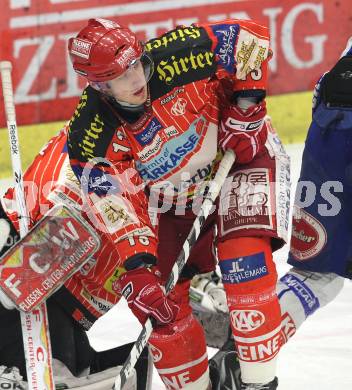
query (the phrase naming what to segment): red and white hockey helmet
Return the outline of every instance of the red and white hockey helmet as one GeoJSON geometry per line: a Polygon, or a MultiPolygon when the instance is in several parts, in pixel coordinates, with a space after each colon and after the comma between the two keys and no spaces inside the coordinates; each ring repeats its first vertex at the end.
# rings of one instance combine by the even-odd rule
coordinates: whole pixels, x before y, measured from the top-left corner
{"type": "MultiPolygon", "coordinates": [[[[88,25],[81,30],[75,38],[70,38],[68,44],[68,48],[74,70],[79,74],[87,78],[89,82],[97,83],[111,80],[123,74],[135,61],[140,59],[143,63],[143,57],[146,56],[142,45],[133,32],[126,27],[121,26],[117,23],[113,21],[102,19],[89,19],[88,25]]],[[[148,66],[150,69],[150,58],[148,58],[148,66]]],[[[146,75],[149,80],[150,75],[146,75]]],[[[149,68],[148,73],[152,72],[149,68]]]]}

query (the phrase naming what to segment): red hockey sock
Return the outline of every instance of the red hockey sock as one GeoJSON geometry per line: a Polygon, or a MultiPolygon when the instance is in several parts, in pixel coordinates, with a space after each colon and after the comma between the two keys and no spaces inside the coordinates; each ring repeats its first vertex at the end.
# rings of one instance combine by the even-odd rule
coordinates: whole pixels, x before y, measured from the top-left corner
{"type": "Polygon", "coordinates": [[[167,388],[178,389],[201,390],[206,389],[209,383],[208,362],[204,332],[201,326],[191,313],[188,298],[189,281],[178,284],[173,295],[173,299],[180,305],[181,309],[177,319],[172,326],[165,326],[156,328],[149,340],[149,348],[152,355],[154,364],[157,369],[160,376],[167,388]]]}
{"type": "MultiPolygon", "coordinates": [[[[276,267],[273,261],[269,238],[257,238],[241,237],[218,243],[218,252],[223,281],[227,296],[232,329],[236,343],[236,347],[241,364],[241,368],[251,366],[250,370],[243,369],[249,373],[253,371],[254,375],[251,380],[255,383],[259,378],[272,379],[275,373],[275,364],[262,364],[273,359],[280,350],[280,336],[281,312],[275,288],[277,279],[276,267]],[[258,369],[253,370],[256,365],[258,369]]],[[[244,371],[244,377],[248,376],[244,371]]]]}

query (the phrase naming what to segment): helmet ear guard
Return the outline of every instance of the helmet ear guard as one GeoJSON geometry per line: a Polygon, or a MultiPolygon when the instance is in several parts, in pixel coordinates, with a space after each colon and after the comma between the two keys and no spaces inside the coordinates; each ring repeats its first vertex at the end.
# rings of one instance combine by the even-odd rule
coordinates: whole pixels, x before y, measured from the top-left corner
{"type": "Polygon", "coordinates": [[[89,19],[88,25],[81,30],[76,37],[69,39],[68,48],[73,67],[76,72],[88,79],[89,82],[104,82],[116,78],[125,72],[132,61],[138,59],[143,55],[144,49],[134,33],[129,29],[109,20],[101,19],[89,19]]]}

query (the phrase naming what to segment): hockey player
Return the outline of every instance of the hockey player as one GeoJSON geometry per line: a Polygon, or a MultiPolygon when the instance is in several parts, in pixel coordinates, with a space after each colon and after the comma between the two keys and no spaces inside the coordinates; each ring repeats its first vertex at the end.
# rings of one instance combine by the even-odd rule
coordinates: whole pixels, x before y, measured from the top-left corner
{"type": "Polygon", "coordinates": [[[142,45],[130,30],[112,21],[92,18],[75,38],[69,39],[69,53],[76,72],[86,78],[89,83],[69,124],[68,150],[72,167],[84,190],[98,228],[105,232],[114,244],[126,271],[113,285],[114,289],[125,296],[132,311],[142,323],[151,314],[156,323],[149,345],[157,369],[167,388],[204,390],[210,388],[206,346],[202,328],[192,315],[188,300],[189,281],[195,273],[213,270],[215,262],[212,249],[215,227],[218,223],[216,242],[242,373],[242,389],[276,389],[275,365],[279,348],[281,313],[275,290],[277,275],[271,252],[281,246],[286,238],[288,214],[288,159],[280,143],[267,129],[264,119],[266,112],[264,100],[267,80],[267,64],[270,57],[268,29],[251,21],[228,20],[212,24],[181,26],[142,45]],[[161,286],[166,279],[195,218],[194,212],[201,199],[201,183],[213,176],[220,158],[219,150],[234,150],[237,159],[217,209],[208,220],[174,291],[166,298],[161,286]],[[127,175],[136,181],[129,186],[119,184],[127,175]],[[148,205],[159,215],[151,221],[148,214],[148,205]]]}
{"type": "MultiPolygon", "coordinates": [[[[119,301],[120,297],[112,290],[111,285],[118,276],[121,265],[121,260],[114,246],[105,236],[103,232],[99,232],[102,243],[101,247],[82,269],[74,274],[63,286],[48,299],[47,303],[54,367],[55,382],[63,388],[104,390],[112,387],[117,371],[110,368],[123,364],[128,355],[131,345],[127,345],[107,351],[97,353],[90,345],[85,331],[91,327],[93,323],[119,301]]],[[[77,180],[70,167],[67,151],[67,130],[65,126],[43,149],[36,157],[23,176],[26,192],[26,203],[29,213],[31,227],[42,218],[44,214],[56,204],[64,203],[79,209],[85,218],[90,221],[85,212],[77,180]]],[[[0,294],[0,328],[1,332],[0,345],[0,388],[25,388],[26,372],[19,312],[14,307],[4,294],[0,294]]],[[[17,233],[19,226],[14,190],[10,188],[0,202],[0,255],[10,248],[19,238],[17,233]]],[[[128,389],[146,390],[148,360],[145,353],[137,366],[138,375],[137,388],[133,384],[137,377],[132,378],[127,385],[128,389]]]]}
{"type": "Polygon", "coordinates": [[[334,299],[342,289],[345,279],[352,279],[351,240],[351,213],[348,205],[352,190],[350,177],[352,158],[349,148],[352,123],[351,65],[352,61],[352,39],[350,39],[341,57],[334,67],[323,75],[316,86],[313,99],[312,121],[308,132],[302,159],[302,163],[293,212],[291,243],[288,263],[293,266],[290,271],[281,278],[278,285],[278,292],[283,315],[297,329],[307,317],[334,299]]]}
{"type": "MultiPolygon", "coordinates": [[[[293,266],[278,282],[277,289],[282,315],[282,344],[286,343],[296,332],[303,322],[318,309],[333,301],[343,287],[345,279],[352,279],[351,242],[351,215],[348,205],[351,195],[350,169],[352,165],[352,158],[349,148],[351,136],[349,132],[352,126],[352,97],[351,90],[352,39],[350,39],[341,57],[334,67],[322,76],[316,86],[313,98],[312,121],[308,131],[303,154],[300,177],[297,188],[293,213],[290,252],[287,262],[293,266]]],[[[210,275],[198,276],[194,283],[193,298],[198,317],[205,326],[210,344],[220,347],[226,342],[226,331],[229,322],[223,309],[225,300],[222,286],[217,277],[210,275]],[[198,304],[202,299],[208,304],[198,304]]],[[[218,360],[223,362],[228,352],[219,353],[218,360]]],[[[225,368],[220,362],[216,367],[218,371],[225,368]]]]}

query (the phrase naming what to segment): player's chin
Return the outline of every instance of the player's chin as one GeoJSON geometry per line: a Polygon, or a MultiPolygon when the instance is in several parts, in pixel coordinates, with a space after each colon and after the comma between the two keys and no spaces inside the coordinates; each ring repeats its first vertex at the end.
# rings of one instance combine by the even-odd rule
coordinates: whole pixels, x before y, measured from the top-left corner
{"type": "Polygon", "coordinates": [[[144,104],[147,99],[147,86],[143,87],[138,90],[131,95],[131,101],[133,101],[133,104],[144,104]]]}

